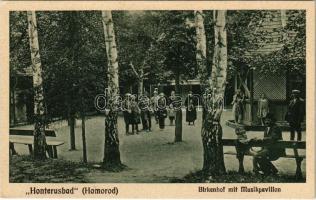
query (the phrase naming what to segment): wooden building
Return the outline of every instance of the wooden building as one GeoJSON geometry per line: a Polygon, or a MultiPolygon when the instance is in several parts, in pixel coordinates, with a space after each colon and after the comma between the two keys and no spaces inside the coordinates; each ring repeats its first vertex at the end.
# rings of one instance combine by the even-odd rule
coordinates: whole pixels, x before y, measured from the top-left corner
{"type": "Polygon", "coordinates": [[[32,85],[32,69],[33,68],[29,67],[28,68],[20,69],[16,69],[12,72],[10,74],[10,126],[13,126],[19,124],[24,124],[32,121],[34,104],[33,106],[33,97],[31,91],[33,86],[32,85]]]}
{"type": "MultiPolygon", "coordinates": [[[[261,94],[265,94],[269,102],[269,109],[272,111],[276,118],[280,123],[285,122],[284,117],[286,113],[292,89],[299,89],[301,92],[301,97],[305,100],[305,78],[289,72],[275,73],[263,74],[257,69],[250,70],[246,79],[242,85],[240,79],[236,74],[235,81],[235,91],[240,87],[243,91],[247,90],[248,92],[244,105],[244,111],[242,123],[250,126],[259,124],[259,120],[257,116],[257,104],[261,94]]],[[[271,54],[281,49],[283,45],[281,38],[280,29],[282,29],[286,26],[287,16],[286,10],[275,10],[271,15],[267,14],[263,20],[262,25],[258,28],[268,33],[264,36],[270,39],[257,49],[249,52],[249,56],[256,54],[260,54],[264,55],[271,54]]]]}

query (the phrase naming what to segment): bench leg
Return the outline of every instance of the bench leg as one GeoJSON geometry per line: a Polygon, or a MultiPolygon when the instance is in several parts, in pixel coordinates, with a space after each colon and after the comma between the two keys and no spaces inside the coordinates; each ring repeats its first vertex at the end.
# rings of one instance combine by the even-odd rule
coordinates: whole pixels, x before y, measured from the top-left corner
{"type": "Polygon", "coordinates": [[[302,180],[303,178],[302,172],[301,169],[301,163],[303,159],[304,158],[300,158],[298,154],[298,151],[296,147],[293,148],[293,149],[295,157],[297,168],[296,167],[296,172],[295,179],[298,180],[302,180]]]}
{"type": "Polygon", "coordinates": [[[53,148],[53,158],[58,158],[57,151],[57,147],[56,146],[52,146],[53,148]]]}
{"type": "Polygon", "coordinates": [[[53,149],[51,145],[48,145],[46,148],[48,154],[50,158],[53,158],[53,149]]]}
{"type": "Polygon", "coordinates": [[[236,156],[238,160],[239,164],[239,166],[238,173],[243,174],[245,173],[244,168],[243,162],[244,160],[244,155],[242,154],[243,155],[238,155],[236,156]]]}
{"type": "Polygon", "coordinates": [[[33,155],[33,149],[31,144],[28,144],[28,147],[30,155],[33,155]]]}
{"type": "Polygon", "coordinates": [[[236,156],[237,160],[238,158],[239,166],[238,173],[243,174],[245,173],[244,168],[243,162],[244,160],[244,148],[246,147],[241,144],[237,142],[236,147],[235,145],[237,155],[236,156]]]}
{"type": "Polygon", "coordinates": [[[17,155],[17,153],[14,146],[14,143],[9,142],[11,143],[9,143],[9,148],[12,156],[13,155],[17,155]]]}
{"type": "Polygon", "coordinates": [[[303,178],[302,172],[301,169],[301,163],[303,159],[301,158],[296,158],[296,166],[297,164],[295,179],[298,180],[302,180],[303,178]]]}

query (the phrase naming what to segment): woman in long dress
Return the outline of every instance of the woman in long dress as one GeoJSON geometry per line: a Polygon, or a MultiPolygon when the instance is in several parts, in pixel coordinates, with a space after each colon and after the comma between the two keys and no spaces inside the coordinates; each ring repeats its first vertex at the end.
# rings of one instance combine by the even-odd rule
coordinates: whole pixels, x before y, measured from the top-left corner
{"type": "Polygon", "coordinates": [[[132,134],[134,134],[135,130],[137,135],[139,131],[138,127],[138,124],[140,124],[140,109],[136,100],[136,98],[133,94],[131,97],[131,101],[130,105],[131,109],[131,117],[130,122],[132,125],[132,134]]]}
{"type": "Polygon", "coordinates": [[[158,121],[160,130],[163,130],[165,127],[165,119],[167,116],[167,100],[164,94],[165,93],[160,93],[158,101],[158,107],[157,105],[158,111],[158,121]]]}
{"type": "Polygon", "coordinates": [[[192,91],[190,91],[187,98],[186,99],[185,103],[186,107],[186,120],[188,123],[188,125],[192,125],[190,124],[193,123],[193,126],[196,119],[197,119],[196,104],[194,101],[194,98],[192,94],[192,91]]]}
{"type": "Polygon", "coordinates": [[[264,120],[269,112],[269,102],[265,95],[266,94],[261,94],[261,95],[258,101],[258,110],[257,115],[260,120],[262,126],[263,124],[264,126],[264,120]]]}
{"type": "Polygon", "coordinates": [[[237,90],[234,96],[233,95],[233,100],[232,104],[233,106],[232,110],[234,117],[235,124],[236,123],[241,123],[242,118],[243,114],[243,103],[244,97],[241,91],[242,90],[237,90]]]}

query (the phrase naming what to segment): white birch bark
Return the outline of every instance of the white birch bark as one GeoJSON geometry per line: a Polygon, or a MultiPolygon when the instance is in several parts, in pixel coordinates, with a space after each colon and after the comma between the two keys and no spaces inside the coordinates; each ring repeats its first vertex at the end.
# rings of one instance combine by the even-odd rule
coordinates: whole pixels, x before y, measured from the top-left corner
{"type": "Polygon", "coordinates": [[[27,15],[28,29],[31,56],[33,75],[34,100],[34,115],[35,119],[34,136],[34,158],[39,159],[46,159],[46,153],[45,149],[46,147],[45,130],[45,126],[44,111],[45,113],[44,104],[43,85],[41,60],[40,55],[39,49],[38,34],[37,28],[36,15],[35,11],[27,11],[27,15]]]}
{"type": "Polygon", "coordinates": [[[115,39],[114,26],[111,11],[102,11],[102,21],[104,30],[105,42],[107,58],[108,67],[107,76],[108,87],[106,91],[108,108],[108,113],[106,110],[105,121],[105,135],[104,154],[103,165],[105,168],[114,169],[112,168],[122,167],[121,161],[120,159],[119,142],[117,124],[117,116],[116,99],[119,92],[118,65],[117,54],[117,48],[115,39]]]}
{"type": "Polygon", "coordinates": [[[198,67],[199,77],[200,79],[202,84],[205,84],[206,80],[207,71],[206,60],[206,38],[204,24],[204,18],[203,11],[201,10],[196,10],[195,12],[194,10],[195,19],[196,37],[197,41],[196,48],[196,58],[198,67]]]}

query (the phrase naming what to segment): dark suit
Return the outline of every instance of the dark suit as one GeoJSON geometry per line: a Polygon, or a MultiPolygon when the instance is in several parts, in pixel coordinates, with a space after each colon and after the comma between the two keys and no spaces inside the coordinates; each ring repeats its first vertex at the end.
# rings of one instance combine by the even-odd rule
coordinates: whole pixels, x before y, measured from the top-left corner
{"type": "Polygon", "coordinates": [[[291,140],[294,140],[295,135],[295,131],[298,133],[297,140],[301,140],[301,124],[304,119],[305,111],[304,101],[302,99],[298,98],[297,99],[293,99],[290,101],[286,118],[286,120],[289,122],[291,135],[291,140]]]}
{"type": "Polygon", "coordinates": [[[264,136],[263,141],[265,141],[268,145],[265,147],[254,156],[253,164],[254,166],[254,171],[262,170],[265,174],[277,173],[278,170],[275,167],[270,161],[272,161],[276,160],[280,157],[285,155],[285,149],[283,148],[278,147],[274,144],[279,140],[282,140],[282,133],[281,129],[274,124],[270,127],[271,128],[267,127],[264,133],[264,136]]]}

